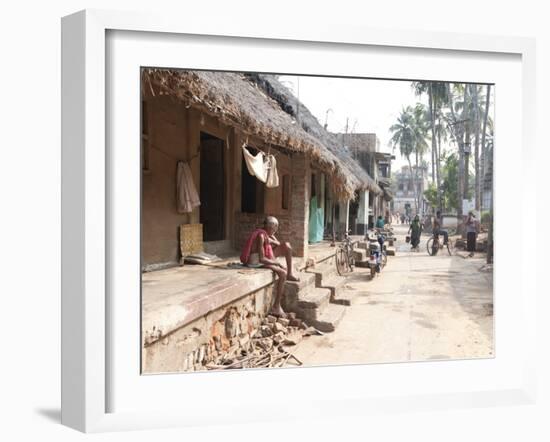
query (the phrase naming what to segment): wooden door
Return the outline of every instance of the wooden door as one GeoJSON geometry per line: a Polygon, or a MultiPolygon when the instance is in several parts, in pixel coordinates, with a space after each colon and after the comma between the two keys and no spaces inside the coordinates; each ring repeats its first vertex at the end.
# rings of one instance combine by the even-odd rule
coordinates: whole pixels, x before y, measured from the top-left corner
{"type": "Polygon", "coordinates": [[[224,142],[220,139],[201,133],[200,174],[200,221],[203,225],[203,241],[215,241],[225,239],[225,194],[224,142]]]}

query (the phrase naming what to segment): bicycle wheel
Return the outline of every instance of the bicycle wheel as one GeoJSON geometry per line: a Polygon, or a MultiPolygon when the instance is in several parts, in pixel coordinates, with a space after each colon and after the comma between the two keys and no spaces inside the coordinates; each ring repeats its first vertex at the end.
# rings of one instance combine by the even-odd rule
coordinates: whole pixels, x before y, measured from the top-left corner
{"type": "Polygon", "coordinates": [[[387,262],[387,256],[385,252],[383,252],[382,255],[381,264],[382,268],[386,266],[387,262]]]}
{"type": "Polygon", "coordinates": [[[342,276],[346,273],[347,265],[347,255],[345,251],[341,248],[338,248],[336,252],[335,259],[336,268],[339,275],[342,276]]]}
{"type": "Polygon", "coordinates": [[[370,276],[372,280],[376,275],[376,270],[374,266],[371,266],[370,269],[370,276]]]}
{"type": "Polygon", "coordinates": [[[439,243],[440,242],[436,241],[434,243],[434,238],[433,236],[427,240],[427,251],[430,256],[434,256],[437,254],[439,243]]]}
{"type": "Polygon", "coordinates": [[[454,246],[451,240],[449,239],[447,243],[447,247],[448,253],[451,257],[452,255],[454,250],[454,246]]]}
{"type": "Polygon", "coordinates": [[[430,256],[432,256],[432,251],[433,253],[432,247],[434,239],[432,236],[431,238],[429,238],[426,244],[427,248],[427,251],[430,256]]]}
{"type": "Polygon", "coordinates": [[[351,247],[348,252],[348,261],[349,271],[351,272],[355,271],[354,270],[355,261],[353,251],[353,247],[351,247]]]}

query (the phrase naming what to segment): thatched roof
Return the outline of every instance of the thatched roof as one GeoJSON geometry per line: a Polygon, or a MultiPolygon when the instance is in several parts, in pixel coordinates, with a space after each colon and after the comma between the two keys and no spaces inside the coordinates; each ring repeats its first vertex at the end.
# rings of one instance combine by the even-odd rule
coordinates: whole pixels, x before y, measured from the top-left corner
{"type": "Polygon", "coordinates": [[[291,92],[291,91],[279,82],[276,76],[264,74],[246,74],[250,79],[256,83],[272,98],[277,101],[282,109],[297,119],[304,130],[318,140],[337,158],[340,163],[340,167],[344,170],[354,190],[368,190],[378,193],[382,192],[380,188],[373,179],[360,165],[353,157],[351,153],[342,146],[341,140],[338,139],[337,135],[327,131],[311,113],[291,92]]]}
{"type": "MultiPolygon", "coordinates": [[[[333,192],[340,198],[353,198],[355,190],[360,187],[358,178],[352,177],[347,164],[349,161],[334,153],[333,146],[329,147],[317,130],[312,133],[304,129],[291,115],[290,108],[284,109],[279,101],[274,99],[262,88],[247,75],[238,73],[181,70],[170,69],[144,68],[142,72],[142,92],[146,95],[170,95],[219,119],[225,124],[237,127],[244,133],[260,138],[264,141],[291,151],[305,153],[320,170],[332,176],[331,183],[333,192]]],[[[301,105],[300,117],[305,108],[301,105]]]]}

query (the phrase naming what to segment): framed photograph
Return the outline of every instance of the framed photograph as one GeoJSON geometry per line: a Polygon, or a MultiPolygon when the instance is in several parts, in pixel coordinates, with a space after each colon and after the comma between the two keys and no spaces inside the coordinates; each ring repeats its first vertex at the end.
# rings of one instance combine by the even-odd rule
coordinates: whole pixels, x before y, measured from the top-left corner
{"type": "Polygon", "coordinates": [[[535,269],[528,264],[535,245],[523,241],[515,246],[509,233],[527,228],[535,206],[535,194],[524,178],[534,158],[535,49],[532,39],[336,27],[322,31],[281,26],[242,29],[214,21],[181,24],[170,17],[93,10],[62,19],[62,220],[62,423],[85,432],[245,422],[416,410],[525,404],[534,402],[535,269]],[[524,210],[513,214],[509,201],[520,201],[524,210]]]}

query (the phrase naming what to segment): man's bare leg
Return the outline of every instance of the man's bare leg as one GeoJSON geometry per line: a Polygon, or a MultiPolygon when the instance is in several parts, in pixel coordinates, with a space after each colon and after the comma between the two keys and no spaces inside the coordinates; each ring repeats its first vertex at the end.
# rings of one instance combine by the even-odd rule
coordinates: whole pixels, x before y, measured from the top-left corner
{"type": "Polygon", "coordinates": [[[282,244],[274,250],[275,256],[284,256],[286,261],[287,269],[287,280],[295,282],[300,280],[294,274],[294,270],[292,264],[292,249],[290,243],[286,242],[282,244]]]}
{"type": "Polygon", "coordinates": [[[284,289],[285,283],[287,279],[287,275],[286,271],[282,268],[277,266],[265,266],[275,272],[278,276],[278,278],[276,290],[276,294],[273,306],[270,312],[272,315],[280,317],[286,317],[286,314],[282,308],[282,302],[284,294],[284,289]]]}

